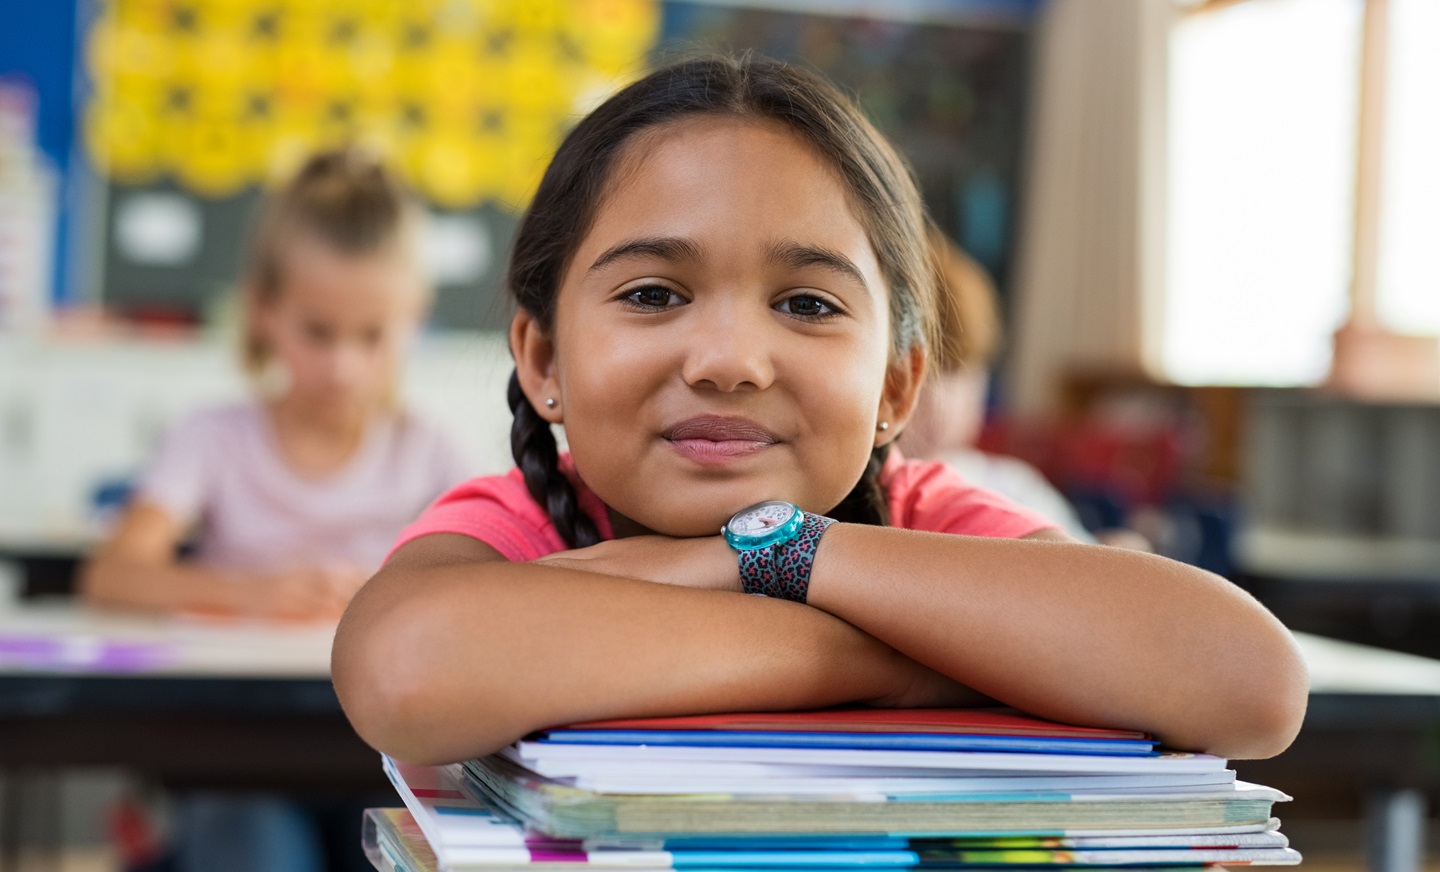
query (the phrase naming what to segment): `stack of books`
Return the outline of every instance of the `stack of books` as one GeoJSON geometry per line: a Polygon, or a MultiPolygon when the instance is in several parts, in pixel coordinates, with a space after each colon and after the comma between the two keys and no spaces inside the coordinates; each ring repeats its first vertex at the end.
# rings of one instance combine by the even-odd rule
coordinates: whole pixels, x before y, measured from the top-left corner
{"type": "Polygon", "coordinates": [[[547,730],[487,757],[445,767],[409,767],[387,759],[384,766],[408,808],[366,812],[366,849],[377,868],[551,872],[547,867],[621,866],[631,870],[738,870],[773,872],[865,867],[908,869],[1050,866],[1155,867],[1299,863],[1271,814],[1272,803],[1290,798],[1269,787],[1239,781],[1221,757],[1159,750],[1149,736],[1136,732],[1067,726],[999,710],[851,710],[712,716],[601,722],[547,730]]]}

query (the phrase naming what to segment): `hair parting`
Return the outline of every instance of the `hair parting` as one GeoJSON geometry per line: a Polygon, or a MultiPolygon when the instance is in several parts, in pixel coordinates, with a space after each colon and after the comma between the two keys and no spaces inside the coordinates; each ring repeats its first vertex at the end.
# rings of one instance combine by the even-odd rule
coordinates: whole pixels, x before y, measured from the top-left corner
{"type": "Polygon", "coordinates": [[[268,339],[258,327],[253,309],[277,300],[284,279],[287,256],[297,238],[310,238],[346,255],[366,255],[392,246],[413,244],[424,209],[394,171],[376,156],[356,147],[342,147],[311,155],[282,189],[266,199],[253,227],[244,279],[247,307],[242,351],[243,365],[254,376],[262,373],[274,355],[268,339]]]}

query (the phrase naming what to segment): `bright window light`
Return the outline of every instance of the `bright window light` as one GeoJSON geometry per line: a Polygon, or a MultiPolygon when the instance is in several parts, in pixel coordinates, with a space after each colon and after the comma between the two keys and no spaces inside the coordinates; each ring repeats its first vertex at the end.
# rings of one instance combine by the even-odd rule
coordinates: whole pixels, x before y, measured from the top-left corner
{"type": "Polygon", "coordinates": [[[1435,0],[1391,0],[1390,9],[1386,116],[1377,291],[1377,306],[1382,323],[1399,333],[1440,334],[1440,260],[1435,256],[1440,244],[1440,114],[1435,106],[1440,87],[1440,3],[1435,0]]]}
{"type": "Polygon", "coordinates": [[[1163,309],[1162,364],[1168,377],[1182,384],[1313,385],[1326,375],[1331,357],[1331,336],[1348,311],[1355,181],[1355,152],[1362,0],[1254,0],[1225,9],[1188,16],[1174,28],[1171,45],[1166,284],[1163,309]]]}

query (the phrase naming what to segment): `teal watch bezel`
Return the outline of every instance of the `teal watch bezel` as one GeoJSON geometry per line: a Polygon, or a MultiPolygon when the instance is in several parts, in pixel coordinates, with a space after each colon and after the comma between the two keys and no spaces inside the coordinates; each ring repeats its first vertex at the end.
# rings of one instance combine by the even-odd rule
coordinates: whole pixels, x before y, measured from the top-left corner
{"type": "Polygon", "coordinates": [[[789,541],[798,535],[804,523],[805,513],[796,505],[784,500],[765,500],[746,507],[733,514],[721,531],[730,547],[737,551],[750,551],[766,548],[789,541]],[[791,517],[781,525],[762,535],[739,534],[731,531],[730,524],[736,518],[742,515],[768,505],[780,505],[787,506],[793,510],[791,517]]]}

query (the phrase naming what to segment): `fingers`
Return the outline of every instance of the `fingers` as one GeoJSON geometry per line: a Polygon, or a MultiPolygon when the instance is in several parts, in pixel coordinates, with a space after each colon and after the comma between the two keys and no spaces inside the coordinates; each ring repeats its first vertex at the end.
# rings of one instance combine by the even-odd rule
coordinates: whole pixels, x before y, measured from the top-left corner
{"type": "Polygon", "coordinates": [[[356,570],[338,570],[334,568],[307,568],[271,576],[257,593],[256,611],[266,616],[289,619],[312,620],[338,620],[349,601],[364,580],[363,575],[356,570]]]}

